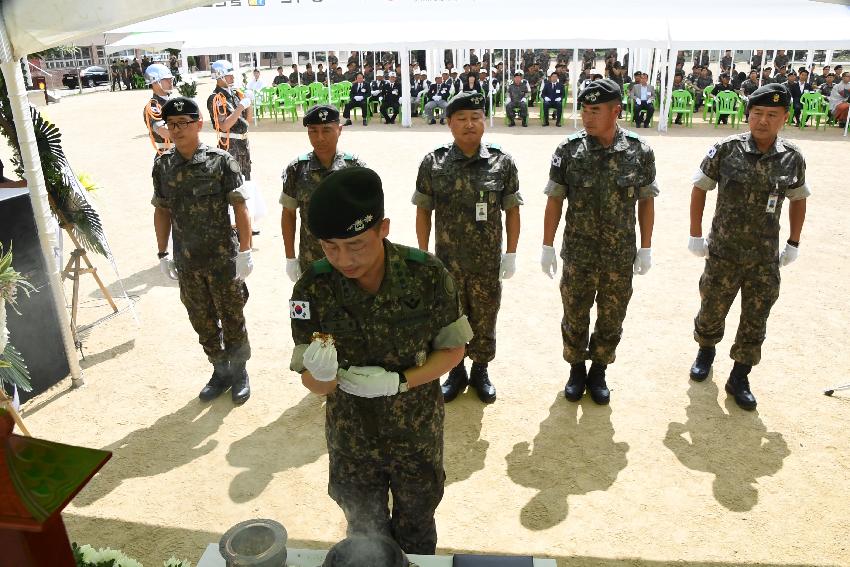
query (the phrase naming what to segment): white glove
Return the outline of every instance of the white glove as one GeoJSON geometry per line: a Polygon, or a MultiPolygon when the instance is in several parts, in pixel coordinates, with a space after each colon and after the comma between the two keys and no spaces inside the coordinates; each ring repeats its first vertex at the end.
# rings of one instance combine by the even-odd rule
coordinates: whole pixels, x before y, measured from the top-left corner
{"type": "Polygon", "coordinates": [[[553,279],[557,272],[557,257],[555,249],[553,246],[542,245],[541,263],[541,267],[544,274],[553,279]]]}
{"type": "Polygon", "coordinates": [[[349,394],[365,398],[374,398],[394,395],[398,393],[400,379],[398,373],[388,371],[381,367],[375,366],[368,366],[362,367],[352,366],[347,370],[341,369],[339,373],[339,388],[349,394]]]}
{"type": "Polygon", "coordinates": [[[560,102],[562,99],[562,97],[557,97],[556,99],[555,97],[555,102],[560,102]]]}
{"type": "Polygon", "coordinates": [[[637,253],[633,266],[634,274],[641,275],[645,275],[650,269],[652,265],[651,254],[651,248],[640,248],[637,253]]]}
{"type": "Polygon", "coordinates": [[[300,277],[302,272],[297,258],[286,258],[286,272],[288,276],[292,282],[296,282],[300,277]]]}
{"type": "Polygon", "coordinates": [[[321,339],[317,339],[310,344],[304,353],[303,358],[303,365],[317,381],[328,382],[335,380],[338,372],[337,350],[333,344],[326,344],[321,339]]]}
{"type": "Polygon", "coordinates": [[[355,101],[359,102],[363,100],[363,96],[355,96],[354,99],[355,101]]]}
{"type": "Polygon", "coordinates": [[[526,102],[526,98],[524,96],[520,101],[520,103],[524,103],[526,102]]]}
{"type": "Polygon", "coordinates": [[[246,96],[241,99],[240,100],[239,105],[245,108],[246,109],[250,107],[252,102],[250,96],[246,96]]]}
{"type": "Polygon", "coordinates": [[[442,96],[440,95],[434,95],[433,100],[437,101],[441,101],[442,100],[442,96]]]}
{"type": "Polygon", "coordinates": [[[551,102],[551,98],[549,97],[544,97],[544,101],[549,102],[551,102]]]}
{"type": "Polygon", "coordinates": [[[690,236],[688,243],[688,250],[694,255],[698,257],[705,257],[707,254],[707,240],[703,237],[696,237],[690,236]]]}
{"type": "Polygon", "coordinates": [[[501,259],[499,280],[509,279],[516,273],[516,253],[503,253],[501,259]]]}
{"type": "Polygon", "coordinates": [[[166,257],[159,260],[160,264],[161,272],[167,277],[173,280],[177,280],[178,276],[176,266],[174,261],[166,257]]]}
{"type": "Polygon", "coordinates": [[[799,252],[799,248],[796,247],[790,244],[786,243],[785,249],[781,253],[779,259],[779,264],[781,268],[793,262],[798,258],[799,252]]]}
{"type": "Polygon", "coordinates": [[[250,249],[237,253],[236,260],[236,278],[244,280],[253,272],[253,261],[250,249]]]}

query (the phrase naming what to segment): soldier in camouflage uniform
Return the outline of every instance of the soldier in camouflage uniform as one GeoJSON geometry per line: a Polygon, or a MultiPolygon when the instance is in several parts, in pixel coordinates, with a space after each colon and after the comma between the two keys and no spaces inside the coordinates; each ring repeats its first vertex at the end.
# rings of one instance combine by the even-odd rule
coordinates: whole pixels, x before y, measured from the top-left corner
{"type": "Polygon", "coordinates": [[[161,268],[164,274],[179,281],[181,299],[207,356],[214,367],[213,375],[198,397],[205,401],[212,400],[231,387],[233,403],[243,404],[251,394],[245,365],[251,354],[243,310],[249,294],[244,280],[253,269],[250,245],[251,227],[244,195],[241,191],[243,181],[238,162],[225,151],[200,143],[199,134],[203,125],[198,107],[190,98],[176,97],[163,105],[162,116],[176,146],[155,159],[152,175],[154,191],[152,203],[155,207],[154,222],[161,268]],[[239,237],[237,241],[228,216],[228,206],[233,206],[239,237]],[[174,260],[168,259],[167,245],[170,233],[173,237],[174,260]]]}
{"type": "Polygon", "coordinates": [[[544,272],[551,278],[557,273],[554,239],[562,211],[564,198],[568,200],[561,256],[564,263],[560,287],[564,313],[562,324],[563,357],[572,366],[564,395],[571,401],[579,401],[586,389],[596,404],[607,404],[611,398],[605,378],[606,367],[615,361],[615,350],[622,337],[622,325],[632,293],[632,274],[646,275],[651,266],[651,239],[654,222],[654,198],[659,193],[655,179],[655,161],[652,149],[634,133],[618,128],[616,120],[621,108],[621,91],[617,83],[609,79],[600,79],[590,83],[579,95],[584,129],[570,136],[558,146],[553,156],[545,193],[548,197],[544,221],[544,236],[541,263],[544,272]],[[589,313],[595,301],[598,316],[592,333],[589,337],[589,313]],[[635,203],[640,230],[640,248],[636,254],[635,203]],[[588,372],[585,361],[589,358],[592,363],[588,372]]]}
{"type": "Polygon", "coordinates": [[[487,366],[496,354],[496,323],[501,297],[501,279],[511,278],[515,271],[515,255],[520,229],[520,197],[517,169],[512,158],[497,145],[480,143],[485,129],[484,96],[477,92],[467,92],[456,96],[448,106],[446,113],[455,143],[442,145],[425,156],[420,165],[412,202],[417,206],[416,229],[419,248],[427,250],[430,236],[432,210],[436,219],[435,236],[436,254],[452,274],[460,290],[465,313],[469,316],[474,335],[468,346],[466,355],[473,361],[469,377],[462,360],[450,373],[443,387],[444,401],[451,401],[470,384],[483,402],[490,403],[496,399],[496,391],[489,378],[487,366]],[[502,211],[505,211],[506,253],[502,254],[502,211]]]}
{"type": "Polygon", "coordinates": [[[301,374],[303,385],[316,394],[327,395],[325,432],[329,456],[329,495],[342,507],[348,523],[348,534],[378,534],[392,537],[406,553],[434,554],[437,537],[434,514],[444,492],[443,445],[444,407],[437,379],[462,359],[464,346],[473,334],[461,308],[455,282],[439,260],[423,251],[388,242],[389,220],[384,218],[382,182],[373,170],[353,166],[330,174],[314,191],[309,207],[308,226],[328,257],[313,263],[294,286],[290,309],[294,347],[290,369],[301,374]],[[392,512],[388,505],[388,494],[392,494],[392,512]],[[315,338],[317,331],[329,335],[315,338]]]}
{"type": "Polygon", "coordinates": [[[251,163],[247,132],[249,126],[247,120],[251,99],[233,86],[234,69],[230,62],[225,60],[219,60],[211,63],[211,75],[216,81],[216,87],[208,99],[207,106],[212,122],[218,138],[218,147],[228,152],[237,160],[245,180],[251,180],[251,163]]]}
{"type": "Polygon", "coordinates": [[[310,199],[318,184],[332,172],[348,167],[356,166],[365,167],[365,163],[352,154],[339,152],[337,148],[338,140],[342,132],[338,109],[329,105],[315,105],[305,115],[302,122],[306,128],[313,150],[300,156],[289,164],[282,173],[283,187],[279,202],[283,206],[281,222],[286,259],[286,272],[293,282],[297,281],[301,274],[315,261],[325,256],[319,243],[308,230],[308,214],[310,199]],[[300,209],[301,221],[298,256],[295,255],[296,210],[300,209]]]}
{"type": "Polygon", "coordinates": [[[152,93],[151,98],[145,106],[143,115],[150,139],[157,156],[173,147],[169,134],[161,115],[162,107],[167,101],[171,93],[173,82],[173,77],[169,69],[162,64],[156,63],[148,66],[144,72],[145,82],[151,87],[152,93]]]}
{"type": "Polygon", "coordinates": [[[810,194],[805,177],[805,161],[798,148],[777,134],[787,120],[790,94],[783,85],[774,83],[760,87],[748,99],[750,132],[731,136],[711,147],[695,175],[691,201],[691,221],[689,250],[699,257],[706,257],[705,269],[699,283],[701,306],[695,320],[694,336],[700,347],[690,373],[691,380],[702,381],[708,377],[716,352],[715,345],[723,339],[726,316],[736,296],[741,292],[741,314],[737,335],[730,354],[734,364],[725,388],[742,409],[752,410],[758,405],[749,387],[748,376],[753,366],[759,363],[770,309],[779,296],[780,268],[797,259],[801,232],[805,217],[806,199],[810,194]],[[709,239],[702,238],[702,219],[707,192],[717,186],[719,191],[709,239]],[[789,202],[790,237],[781,255],[779,251],[780,216],[783,201],[787,198],[789,202]]]}

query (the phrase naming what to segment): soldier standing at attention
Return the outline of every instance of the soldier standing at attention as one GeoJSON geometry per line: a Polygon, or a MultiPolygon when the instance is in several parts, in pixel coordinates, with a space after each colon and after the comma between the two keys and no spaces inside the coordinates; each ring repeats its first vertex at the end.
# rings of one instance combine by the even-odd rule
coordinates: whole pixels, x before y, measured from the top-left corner
{"type": "Polygon", "coordinates": [[[749,387],[748,376],[753,366],[760,362],[767,321],[772,306],[779,296],[780,268],[798,258],[801,233],[806,211],[806,200],[810,193],[805,177],[805,160],[797,147],[777,135],[787,120],[790,94],[783,85],[774,83],[760,87],[748,99],[749,123],[750,132],[731,136],[711,146],[695,175],[690,208],[690,236],[688,248],[696,256],[706,258],[704,271],[699,282],[701,305],[695,320],[694,336],[699,345],[699,351],[690,371],[691,379],[700,382],[708,378],[716,353],[715,345],[723,339],[726,316],[736,296],[741,292],[741,315],[737,333],[730,355],[734,364],[725,388],[741,408],[751,411],[758,404],[749,387]],[[710,234],[707,240],[702,236],[702,221],[707,192],[717,187],[719,192],[710,234]],[[789,204],[790,236],[783,251],[779,253],[779,238],[782,203],[787,197],[789,204]]]}
{"type": "Polygon", "coordinates": [[[218,147],[230,153],[238,162],[244,179],[243,190],[256,235],[260,219],[265,216],[266,208],[262,195],[251,180],[252,165],[248,137],[248,119],[251,115],[249,108],[252,102],[250,97],[238,89],[233,88],[234,76],[234,68],[228,60],[217,60],[211,64],[211,76],[216,79],[216,87],[207,100],[207,106],[218,140],[218,147]]]}
{"type": "Polygon", "coordinates": [[[152,97],[145,106],[143,115],[150,139],[157,155],[161,154],[173,147],[169,133],[161,114],[163,105],[167,102],[172,90],[173,77],[169,69],[162,64],[156,63],[148,66],[144,73],[146,82],[152,89],[152,97]]]}
{"type": "Polygon", "coordinates": [[[308,110],[302,121],[307,130],[308,137],[313,150],[298,157],[285,168],[282,175],[283,187],[279,202],[283,206],[281,224],[286,260],[286,273],[294,283],[312,263],[324,257],[324,253],[318,241],[308,230],[308,211],[311,198],[320,182],[333,172],[353,166],[365,167],[365,163],[352,154],[339,152],[337,148],[339,138],[342,132],[339,113],[333,105],[317,105],[308,110]],[[301,215],[298,255],[295,254],[295,238],[298,208],[301,215]]]}
{"type": "Polygon", "coordinates": [[[655,160],[653,150],[634,133],[617,127],[617,118],[621,109],[621,89],[610,78],[592,81],[578,96],[584,129],[570,136],[558,146],[553,156],[545,193],[548,197],[544,219],[544,235],[541,260],[542,270],[552,279],[557,272],[554,238],[560,219],[565,197],[568,202],[561,255],[564,263],[560,287],[564,311],[562,325],[563,357],[572,366],[564,397],[571,401],[581,400],[586,388],[595,404],[608,404],[610,396],[605,377],[607,366],[615,361],[615,352],[622,335],[622,325],[632,293],[632,274],[645,275],[651,267],[651,240],[654,223],[654,198],[659,193],[655,178],[655,160]],[[590,310],[595,300],[597,317],[593,333],[589,336],[590,310]],[[640,250],[635,251],[635,203],[640,232],[640,250]],[[585,362],[588,358],[592,361],[588,372],[585,362]]]}
{"type": "Polygon", "coordinates": [[[380,177],[370,169],[354,167],[333,172],[316,188],[309,206],[309,229],[320,243],[327,257],[312,264],[293,288],[290,312],[294,348],[290,368],[301,375],[302,383],[313,393],[327,396],[325,433],[329,458],[328,492],[345,513],[348,535],[379,534],[393,538],[406,553],[435,554],[437,535],[434,513],[444,493],[443,442],[444,407],[437,379],[462,359],[464,346],[472,335],[467,318],[463,316],[455,283],[440,261],[426,252],[387,241],[391,220],[384,218],[384,200],[380,177]],[[391,493],[392,511],[388,502],[391,493]]]}
{"type": "Polygon", "coordinates": [[[417,206],[416,230],[419,247],[427,251],[430,238],[432,211],[435,217],[436,256],[445,264],[458,286],[464,313],[468,315],[474,334],[465,354],[473,361],[469,376],[462,360],[451,371],[442,388],[445,401],[449,402],[471,385],[483,402],[490,403],[496,400],[496,391],[488,376],[488,363],[496,357],[496,324],[502,289],[501,280],[512,277],[515,272],[516,249],[520,232],[520,196],[517,169],[513,159],[498,146],[481,142],[485,128],[483,95],[476,92],[458,94],[448,105],[446,113],[454,142],[439,147],[425,156],[420,165],[412,202],[417,206]],[[502,211],[505,211],[506,252],[502,253],[502,211]]]}
{"type": "Polygon", "coordinates": [[[243,311],[249,293],[243,280],[254,270],[250,246],[251,226],[244,196],[241,191],[243,180],[238,162],[227,152],[201,144],[199,135],[203,125],[198,106],[190,98],[176,97],[163,105],[162,116],[176,146],[155,158],[152,175],[154,191],[152,202],[155,208],[154,221],[161,270],[166,276],[179,281],[181,300],[202,346],[214,369],[211,379],[198,395],[202,401],[212,400],[230,388],[233,402],[240,405],[249,399],[250,390],[246,364],[251,354],[243,311]],[[228,206],[234,207],[238,241],[228,217],[228,206]],[[167,244],[171,233],[174,245],[174,260],[168,259],[167,244]]]}

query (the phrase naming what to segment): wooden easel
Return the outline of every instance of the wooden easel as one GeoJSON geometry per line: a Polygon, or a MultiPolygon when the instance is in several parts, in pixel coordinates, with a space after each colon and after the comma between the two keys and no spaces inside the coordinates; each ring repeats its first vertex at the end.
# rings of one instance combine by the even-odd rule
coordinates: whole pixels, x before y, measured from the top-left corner
{"type": "Polygon", "coordinates": [[[71,253],[70,257],[62,273],[62,279],[71,279],[73,283],[71,323],[75,338],[75,342],[79,342],[76,336],[78,306],[79,308],[79,295],[80,275],[85,274],[92,274],[102,293],[115,313],[119,311],[110,293],[98,275],[97,270],[88,259],[86,250],[82,247],[74,235],[68,223],[63,222],[59,225],[68,235],[75,248],[71,253]],[[86,267],[81,267],[83,262],[86,267]]]}
{"type": "Polygon", "coordinates": [[[0,408],[2,408],[9,412],[18,427],[23,435],[30,437],[31,435],[25,426],[19,414],[14,408],[12,399],[8,397],[3,387],[0,387],[0,408]]]}

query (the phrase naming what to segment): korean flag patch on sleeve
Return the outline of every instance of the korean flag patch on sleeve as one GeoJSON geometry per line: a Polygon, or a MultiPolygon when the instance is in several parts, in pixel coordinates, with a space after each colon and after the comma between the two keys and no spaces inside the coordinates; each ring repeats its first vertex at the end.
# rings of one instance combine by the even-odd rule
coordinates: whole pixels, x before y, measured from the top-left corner
{"type": "Polygon", "coordinates": [[[309,302],[305,301],[292,300],[288,303],[290,303],[290,318],[293,319],[310,320],[310,309],[309,302]]]}
{"type": "Polygon", "coordinates": [[[717,147],[715,146],[711,146],[708,151],[706,156],[710,159],[714,157],[717,151],[717,147]]]}
{"type": "Polygon", "coordinates": [[[562,160],[561,156],[557,155],[558,154],[553,154],[551,163],[553,167],[559,168],[561,166],[562,160]]]}

